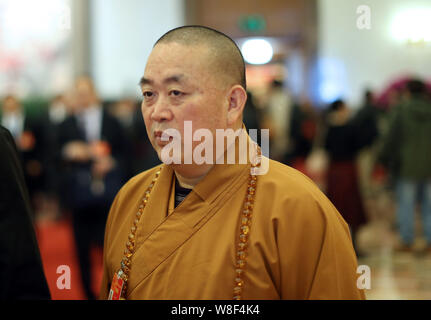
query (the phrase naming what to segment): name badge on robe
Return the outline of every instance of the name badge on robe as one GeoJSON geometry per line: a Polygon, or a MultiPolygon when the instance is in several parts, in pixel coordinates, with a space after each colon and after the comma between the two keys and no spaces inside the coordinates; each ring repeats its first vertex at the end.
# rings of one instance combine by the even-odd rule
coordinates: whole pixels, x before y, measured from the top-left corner
{"type": "Polygon", "coordinates": [[[124,280],[123,280],[118,272],[114,274],[108,298],[108,300],[118,300],[122,299],[121,296],[124,284],[124,280]]]}

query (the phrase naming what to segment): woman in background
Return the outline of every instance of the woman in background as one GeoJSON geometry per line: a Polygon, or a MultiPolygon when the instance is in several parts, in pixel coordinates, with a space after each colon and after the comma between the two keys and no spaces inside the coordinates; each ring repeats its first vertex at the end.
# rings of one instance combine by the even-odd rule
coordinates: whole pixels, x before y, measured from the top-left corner
{"type": "Polygon", "coordinates": [[[329,156],[329,164],[327,180],[327,195],[342,215],[349,225],[355,250],[358,253],[356,242],[356,235],[359,227],[367,222],[359,187],[358,172],[356,164],[356,157],[359,150],[372,142],[377,134],[377,130],[375,122],[362,118],[352,118],[349,109],[342,100],[337,100],[331,104],[327,117],[327,133],[325,143],[325,147],[329,156]]]}

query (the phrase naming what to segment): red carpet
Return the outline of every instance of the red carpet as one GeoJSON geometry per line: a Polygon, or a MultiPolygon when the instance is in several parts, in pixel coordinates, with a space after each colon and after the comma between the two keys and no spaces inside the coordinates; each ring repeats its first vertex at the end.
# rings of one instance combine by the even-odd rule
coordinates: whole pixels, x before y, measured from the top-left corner
{"type": "MultiPolygon", "coordinates": [[[[51,294],[53,300],[79,300],[86,299],[82,286],[73,233],[71,223],[66,219],[61,221],[54,221],[39,223],[36,227],[36,232],[45,274],[51,294]],[[71,283],[70,289],[59,289],[57,286],[57,280],[64,272],[57,274],[57,268],[62,265],[69,266],[71,271],[70,283],[71,283]]],[[[94,294],[98,296],[102,278],[102,269],[103,261],[101,248],[94,248],[91,253],[93,281],[92,286],[94,294]]]]}

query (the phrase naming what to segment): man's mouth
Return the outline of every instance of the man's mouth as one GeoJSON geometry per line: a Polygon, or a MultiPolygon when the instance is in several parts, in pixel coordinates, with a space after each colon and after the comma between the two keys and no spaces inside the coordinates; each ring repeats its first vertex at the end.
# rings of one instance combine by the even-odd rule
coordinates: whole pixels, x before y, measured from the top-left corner
{"type": "Polygon", "coordinates": [[[173,140],[173,136],[169,135],[167,136],[169,137],[167,141],[165,136],[164,138],[166,139],[162,140],[163,131],[159,130],[156,131],[154,131],[154,135],[155,141],[158,145],[165,145],[172,141],[173,140]]]}

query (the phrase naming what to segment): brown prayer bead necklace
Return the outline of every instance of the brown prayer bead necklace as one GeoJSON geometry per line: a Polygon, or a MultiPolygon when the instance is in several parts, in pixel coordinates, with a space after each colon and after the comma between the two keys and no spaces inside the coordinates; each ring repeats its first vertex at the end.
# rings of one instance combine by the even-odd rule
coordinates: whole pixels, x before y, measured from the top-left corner
{"type": "MultiPolygon", "coordinates": [[[[247,193],[243,203],[240,231],[236,255],[235,274],[233,294],[233,300],[241,300],[244,286],[244,274],[247,261],[247,250],[253,208],[257,182],[257,176],[254,171],[261,163],[256,164],[251,164],[252,168],[249,177],[248,182],[247,193]]],[[[161,167],[156,173],[152,181],[146,190],[140,205],[131,229],[121,263],[121,267],[117,274],[122,279],[124,283],[122,287],[120,299],[125,300],[127,290],[127,286],[131,268],[131,260],[135,251],[135,238],[139,221],[149,200],[150,194],[154,186],[160,175],[161,167]]],[[[257,147],[259,157],[261,148],[257,147]]]]}

